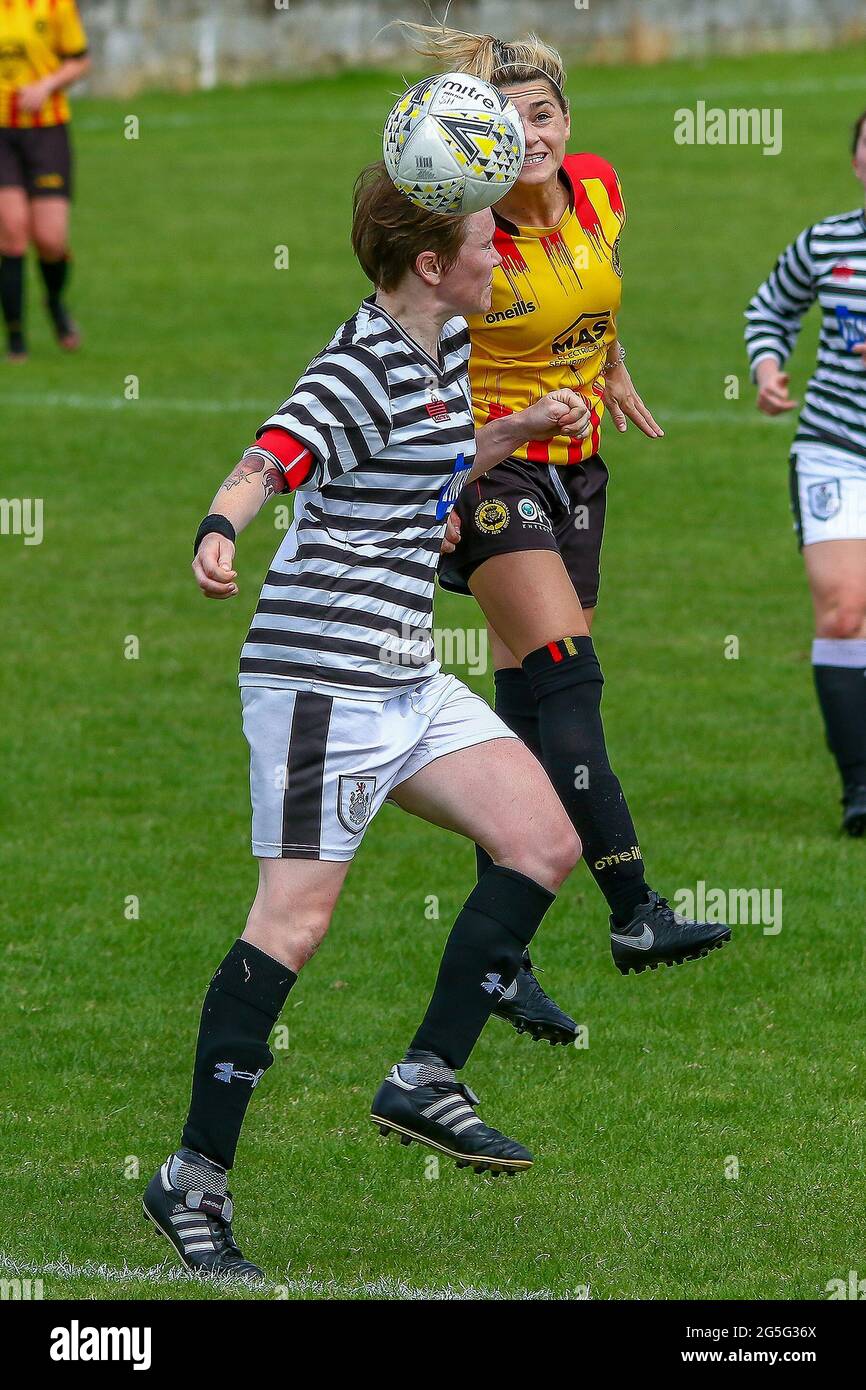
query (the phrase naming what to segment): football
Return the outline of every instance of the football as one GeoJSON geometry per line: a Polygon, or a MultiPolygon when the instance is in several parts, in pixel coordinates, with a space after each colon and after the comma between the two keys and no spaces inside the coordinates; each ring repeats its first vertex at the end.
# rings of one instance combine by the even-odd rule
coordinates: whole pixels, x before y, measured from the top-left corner
{"type": "Polygon", "coordinates": [[[514,104],[487,82],[457,71],[424,79],[405,92],[391,110],[384,128],[383,157],[392,182],[416,205],[430,211],[449,214],[471,214],[494,204],[512,187],[521,170],[525,149],[523,125],[514,104]]]}

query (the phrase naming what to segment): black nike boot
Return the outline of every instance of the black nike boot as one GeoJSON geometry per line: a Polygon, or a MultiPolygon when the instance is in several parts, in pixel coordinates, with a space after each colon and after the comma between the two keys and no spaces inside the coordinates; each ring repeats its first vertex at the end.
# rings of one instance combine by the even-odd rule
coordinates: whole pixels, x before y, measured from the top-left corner
{"type": "Polygon", "coordinates": [[[731,932],[728,925],[694,922],[675,913],[664,898],[651,890],[648,898],[625,927],[616,930],[611,920],[611,947],[614,963],[622,974],[640,973],[648,969],[656,969],[659,964],[672,965],[706,956],[710,950],[720,947],[730,940],[731,932]]]}
{"type": "Polygon", "coordinates": [[[467,1085],[458,1081],[454,1072],[431,1055],[431,1064],[405,1061],[394,1066],[380,1087],[373,1101],[371,1118],[382,1134],[399,1133],[403,1145],[414,1141],[443,1153],[456,1160],[458,1167],[472,1166],[477,1173],[490,1172],[493,1176],[503,1172],[511,1174],[532,1166],[533,1156],[523,1146],[484,1124],[474,1112],[479,1100],[467,1085]]]}
{"type": "Polygon", "coordinates": [[[235,1242],[232,1230],[233,1202],[226,1186],[227,1171],[192,1150],[182,1147],[168,1158],[150,1181],[143,1199],[143,1209],[148,1219],[171,1244],[184,1265],[196,1273],[224,1279],[262,1281],[265,1277],[258,1267],[245,1258],[235,1242]]]}
{"type": "Polygon", "coordinates": [[[525,952],[516,978],[507,989],[502,989],[493,1013],[511,1023],[518,1033],[528,1032],[535,1041],[546,1039],[552,1046],[558,1044],[568,1045],[573,1043],[577,1035],[577,1025],[573,1019],[561,1010],[547,994],[536,978],[529,953],[525,952]]]}

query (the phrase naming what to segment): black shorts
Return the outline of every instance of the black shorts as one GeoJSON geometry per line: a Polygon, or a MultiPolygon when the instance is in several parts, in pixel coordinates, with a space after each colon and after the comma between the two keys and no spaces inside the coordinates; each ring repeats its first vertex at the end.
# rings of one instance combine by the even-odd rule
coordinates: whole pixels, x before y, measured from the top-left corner
{"type": "Polygon", "coordinates": [[[596,606],[600,579],[600,559],[604,527],[608,471],[600,456],[594,455],[581,464],[562,466],[533,465],[511,457],[463,489],[454,508],[461,524],[461,540],[453,553],[440,559],[438,580],[444,589],[470,594],[468,579],[476,568],[492,555],[537,550],[559,551],[583,608],[596,606]]]}
{"type": "Polygon", "coordinates": [[[59,125],[21,129],[0,126],[0,187],[22,187],[29,198],[56,196],[72,198],[72,156],[68,125],[59,125]]]}

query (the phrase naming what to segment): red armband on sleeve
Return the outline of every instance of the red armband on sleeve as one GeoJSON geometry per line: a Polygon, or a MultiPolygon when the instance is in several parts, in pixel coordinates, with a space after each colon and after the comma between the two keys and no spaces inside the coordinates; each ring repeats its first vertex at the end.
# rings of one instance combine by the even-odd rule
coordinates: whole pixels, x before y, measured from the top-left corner
{"type": "Polygon", "coordinates": [[[288,490],[294,490],[308,479],[315,467],[315,458],[310,450],[286,431],[277,427],[266,429],[251,447],[263,450],[274,459],[284,474],[288,490]]]}

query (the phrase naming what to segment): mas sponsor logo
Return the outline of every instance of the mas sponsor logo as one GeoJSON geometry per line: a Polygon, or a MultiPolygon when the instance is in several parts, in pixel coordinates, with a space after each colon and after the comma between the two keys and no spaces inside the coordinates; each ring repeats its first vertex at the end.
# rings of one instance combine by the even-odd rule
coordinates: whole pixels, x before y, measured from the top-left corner
{"type": "Polygon", "coordinates": [[[588,356],[597,351],[603,340],[610,323],[610,310],[581,314],[559,335],[552,342],[551,351],[555,359],[564,356],[575,358],[588,356]]]}

